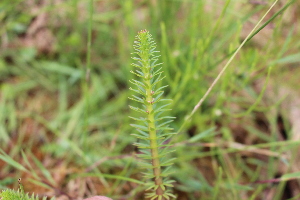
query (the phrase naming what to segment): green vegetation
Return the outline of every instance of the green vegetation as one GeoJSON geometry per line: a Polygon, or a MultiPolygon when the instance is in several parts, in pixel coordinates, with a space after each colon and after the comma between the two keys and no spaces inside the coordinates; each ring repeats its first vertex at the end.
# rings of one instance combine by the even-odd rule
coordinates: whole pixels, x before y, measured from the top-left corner
{"type": "MultiPolygon", "coordinates": [[[[0,192],[0,199],[3,200],[39,200],[38,196],[34,196],[34,195],[29,196],[28,194],[25,194],[23,187],[19,181],[19,189],[17,191],[9,189],[4,190],[0,192]]],[[[46,200],[46,197],[43,197],[43,200],[46,200]]],[[[51,198],[51,200],[54,200],[54,198],[51,198]]]]}
{"type": "Polygon", "coordinates": [[[170,168],[173,163],[174,158],[168,158],[167,155],[174,152],[168,148],[171,146],[168,142],[173,134],[165,131],[173,130],[168,125],[174,117],[167,116],[163,116],[164,112],[171,110],[166,108],[171,103],[164,103],[172,101],[169,99],[162,99],[163,91],[166,86],[157,87],[161,81],[165,78],[162,73],[160,65],[163,63],[156,63],[161,55],[155,55],[160,51],[156,51],[156,45],[152,38],[151,34],[146,30],[141,30],[136,37],[135,46],[134,44],[135,54],[139,57],[133,57],[131,58],[137,62],[131,65],[138,69],[130,71],[142,80],[140,81],[134,79],[130,81],[137,89],[129,88],[139,96],[133,95],[130,99],[137,102],[143,106],[136,107],[130,106],[131,109],[142,114],[142,117],[129,117],[133,119],[144,124],[143,125],[135,124],[131,124],[138,132],[138,134],[132,134],[142,141],[135,144],[141,153],[137,156],[148,161],[141,164],[141,166],[147,170],[144,177],[153,181],[148,183],[149,186],[147,190],[152,190],[147,195],[148,198],[161,200],[173,198],[177,198],[167,189],[174,186],[171,183],[175,181],[167,180],[170,174],[170,168]]]}
{"type": "Polygon", "coordinates": [[[96,0],[92,1],[76,0],[54,1],[0,0],[0,190],[16,188],[17,178],[21,177],[26,191],[41,196],[80,198],[95,195],[107,196],[113,199],[142,200],[147,192],[147,177],[143,177],[138,150],[133,144],[140,141],[130,134],[138,132],[131,125],[134,121],[127,116],[138,118],[127,105],[137,107],[141,104],[127,98],[134,93],[127,88],[134,86],[127,80],[137,79],[135,75],[130,73],[132,60],[130,55],[135,36],[139,30],[148,29],[161,54],[158,63],[162,62],[163,79],[156,88],[168,85],[160,98],[173,100],[164,116],[176,116],[170,125],[177,133],[166,144],[173,144],[168,158],[175,158],[170,179],[175,181],[172,193],[180,200],[219,199],[298,199],[300,194],[299,179],[299,119],[299,62],[300,30],[296,23],[299,16],[297,9],[300,5],[298,1],[248,1],[234,0],[198,1],[156,0],[147,1],[129,0],[96,0]],[[262,23],[258,23],[266,13],[262,23]]]}

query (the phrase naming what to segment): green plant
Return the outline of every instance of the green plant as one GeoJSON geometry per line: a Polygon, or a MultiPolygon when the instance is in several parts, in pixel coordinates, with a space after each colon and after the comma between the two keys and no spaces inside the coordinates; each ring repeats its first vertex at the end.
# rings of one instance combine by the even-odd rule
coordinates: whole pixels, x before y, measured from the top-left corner
{"type": "MultiPolygon", "coordinates": [[[[19,187],[17,191],[12,189],[7,189],[0,192],[0,200],[39,200],[39,197],[36,195],[32,194],[31,196],[27,193],[25,194],[22,184],[20,182],[20,178],[19,181],[19,187]]],[[[48,197],[43,197],[43,200],[46,200],[47,198],[48,197]]],[[[51,200],[54,200],[54,198],[51,198],[51,200]]]]}
{"type": "Polygon", "coordinates": [[[168,189],[174,185],[170,184],[174,181],[168,179],[170,172],[170,167],[173,163],[174,158],[169,159],[166,155],[173,151],[169,149],[170,145],[167,142],[174,133],[167,132],[173,129],[168,126],[174,117],[166,116],[161,116],[166,110],[170,110],[165,108],[170,104],[171,99],[161,99],[164,92],[163,89],[168,86],[163,86],[159,87],[158,85],[163,78],[161,69],[163,68],[159,66],[163,63],[157,63],[159,55],[156,55],[156,45],[152,38],[151,34],[146,30],[141,30],[137,35],[134,47],[135,51],[134,54],[138,55],[138,57],[132,57],[136,62],[131,65],[138,69],[130,72],[140,78],[140,81],[136,80],[129,81],[136,86],[136,89],[131,88],[129,89],[140,95],[138,96],[132,95],[131,99],[143,105],[139,107],[130,106],[131,109],[142,114],[141,118],[130,117],[133,119],[143,123],[143,125],[137,124],[131,124],[138,132],[138,134],[132,134],[141,140],[135,144],[139,149],[141,153],[139,157],[145,160],[147,160],[140,165],[148,171],[144,173],[145,178],[153,180],[145,184],[149,186],[147,190],[151,191],[145,196],[153,200],[158,200],[171,199],[176,197],[168,189]]]}

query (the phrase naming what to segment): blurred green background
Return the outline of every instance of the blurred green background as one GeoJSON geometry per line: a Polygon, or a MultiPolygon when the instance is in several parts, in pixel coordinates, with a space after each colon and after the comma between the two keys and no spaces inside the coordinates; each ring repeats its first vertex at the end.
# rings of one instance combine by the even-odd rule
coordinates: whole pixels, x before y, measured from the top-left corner
{"type": "Polygon", "coordinates": [[[134,154],[138,151],[132,144],[137,139],[130,135],[133,131],[128,104],[132,104],[128,98],[132,94],[128,80],[133,78],[131,72],[131,55],[134,38],[139,30],[146,29],[152,34],[161,52],[165,78],[162,83],[170,86],[165,90],[165,97],[173,99],[172,110],[168,115],[177,117],[172,126],[175,131],[180,130],[173,140],[176,151],[173,178],[176,182],[174,190],[179,200],[218,199],[298,199],[300,193],[299,170],[300,106],[299,80],[300,42],[298,1],[279,1],[266,16],[266,26],[246,43],[197,112],[188,120],[190,114],[232,54],[270,7],[274,1],[228,0],[93,0],[0,0],[0,189],[17,186],[17,179],[21,177],[25,190],[43,195],[55,196],[59,199],[77,199],[98,194],[109,196],[115,200],[143,199],[144,187],[141,172],[134,154]],[[92,43],[88,45],[89,27],[92,43]]]}

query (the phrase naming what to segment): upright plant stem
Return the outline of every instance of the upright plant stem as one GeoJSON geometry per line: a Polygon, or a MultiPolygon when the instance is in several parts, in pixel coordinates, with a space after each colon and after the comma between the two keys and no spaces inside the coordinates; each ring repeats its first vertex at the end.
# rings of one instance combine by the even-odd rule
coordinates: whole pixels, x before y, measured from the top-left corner
{"type": "Polygon", "coordinates": [[[91,52],[92,32],[92,27],[93,7],[93,0],[89,0],[89,6],[88,4],[89,10],[88,26],[87,45],[86,65],[84,72],[85,70],[85,79],[83,79],[83,93],[85,101],[84,106],[84,111],[83,109],[84,114],[83,121],[84,119],[83,133],[83,137],[82,142],[85,146],[88,133],[88,126],[87,122],[89,106],[89,95],[88,91],[89,87],[90,71],[91,67],[91,52]]]}
{"type": "MultiPolygon", "coordinates": [[[[147,96],[146,101],[149,104],[145,107],[147,107],[148,117],[149,124],[148,125],[150,144],[150,145],[152,157],[153,172],[155,177],[155,184],[158,186],[162,185],[163,182],[161,176],[161,167],[160,165],[158,148],[156,130],[155,119],[153,105],[153,99],[151,87],[148,87],[146,91],[147,96]]],[[[161,195],[165,192],[160,188],[162,187],[158,187],[156,190],[156,195],[161,195]]],[[[147,66],[149,67],[145,68],[147,72],[145,73],[150,75],[150,65],[148,62],[147,66]]],[[[149,77],[147,81],[146,80],[147,85],[151,86],[151,81],[150,76],[149,77]]],[[[145,57],[141,59],[145,60],[149,60],[149,58],[145,57]]]]}
{"type": "Polygon", "coordinates": [[[132,64],[137,69],[130,72],[137,76],[140,80],[130,80],[131,83],[136,86],[136,89],[130,88],[133,91],[139,95],[132,95],[131,99],[143,105],[140,107],[136,107],[130,106],[130,108],[142,114],[141,118],[131,117],[131,118],[139,122],[143,122],[143,125],[137,124],[130,124],[138,130],[139,134],[134,134],[140,141],[134,144],[140,149],[141,153],[139,156],[147,162],[141,163],[143,167],[149,169],[144,174],[147,179],[152,179],[145,184],[148,186],[147,190],[146,197],[152,200],[169,200],[177,198],[172,193],[170,189],[174,181],[168,179],[170,166],[173,164],[173,159],[168,159],[167,155],[174,151],[169,149],[170,145],[163,143],[167,140],[174,134],[167,132],[173,129],[167,126],[174,117],[168,116],[160,116],[169,109],[164,108],[169,105],[170,99],[162,99],[163,89],[168,86],[164,86],[158,87],[157,84],[164,78],[161,71],[162,67],[158,67],[163,63],[157,63],[159,55],[155,55],[160,51],[155,51],[156,45],[153,40],[151,34],[146,30],[142,30],[137,35],[134,47],[135,51],[134,53],[139,57],[131,57],[137,62],[132,64]]]}

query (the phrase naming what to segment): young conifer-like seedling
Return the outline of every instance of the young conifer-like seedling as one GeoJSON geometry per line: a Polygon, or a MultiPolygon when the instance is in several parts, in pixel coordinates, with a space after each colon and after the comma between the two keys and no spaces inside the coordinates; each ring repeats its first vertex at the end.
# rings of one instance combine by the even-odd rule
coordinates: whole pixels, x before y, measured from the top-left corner
{"type": "Polygon", "coordinates": [[[150,181],[146,183],[148,192],[145,197],[152,200],[165,200],[174,199],[175,197],[171,192],[170,187],[173,187],[172,183],[173,181],[168,179],[170,173],[170,168],[173,163],[174,158],[168,158],[168,154],[174,151],[170,149],[170,144],[168,144],[169,139],[175,133],[170,133],[171,128],[168,125],[174,117],[166,116],[163,115],[165,111],[170,110],[166,108],[170,103],[171,99],[161,99],[164,92],[163,89],[168,86],[163,86],[159,87],[158,85],[164,77],[160,65],[163,63],[157,63],[159,55],[157,55],[159,51],[155,51],[156,45],[152,38],[152,35],[146,30],[142,30],[137,34],[134,48],[136,52],[132,53],[138,56],[131,58],[136,62],[131,65],[137,69],[130,71],[137,76],[139,80],[130,80],[131,84],[135,85],[135,88],[129,88],[137,94],[129,98],[139,103],[139,107],[129,106],[133,110],[143,115],[138,118],[134,117],[129,117],[139,122],[136,124],[130,124],[136,129],[138,133],[134,134],[140,141],[134,144],[138,147],[140,152],[138,155],[143,161],[140,166],[145,169],[144,177],[150,181]]]}
{"type": "MultiPolygon", "coordinates": [[[[20,178],[19,180],[19,189],[17,190],[7,189],[0,192],[0,200],[37,200],[41,199],[37,196],[36,197],[33,193],[31,196],[27,193],[24,192],[23,186],[20,181],[22,180],[20,178]]],[[[48,197],[43,197],[42,200],[46,200],[47,198],[48,197]]],[[[54,198],[51,198],[51,200],[54,200],[54,198]]]]}

